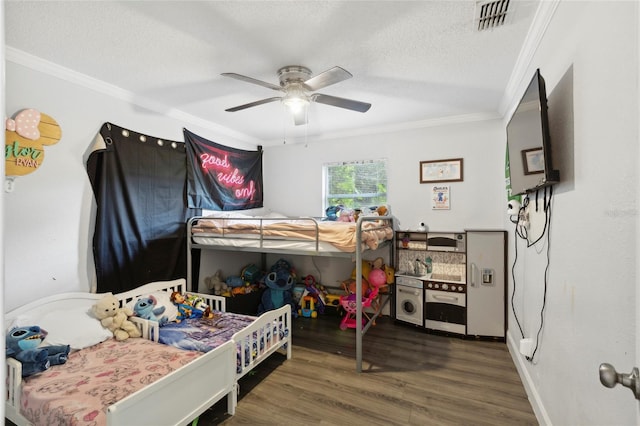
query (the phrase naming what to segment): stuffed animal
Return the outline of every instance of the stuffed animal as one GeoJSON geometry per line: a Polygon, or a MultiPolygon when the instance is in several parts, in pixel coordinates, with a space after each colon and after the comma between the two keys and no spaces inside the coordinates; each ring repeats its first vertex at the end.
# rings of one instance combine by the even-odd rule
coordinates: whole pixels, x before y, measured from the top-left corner
{"type": "Polygon", "coordinates": [[[228,276],[226,280],[226,283],[228,287],[235,288],[244,287],[245,285],[245,281],[239,276],[228,276]]]}
{"type": "Polygon", "coordinates": [[[164,312],[167,309],[163,306],[156,308],[157,300],[152,294],[147,297],[142,297],[137,300],[134,306],[133,310],[133,314],[138,317],[148,320],[158,322],[161,327],[169,321],[168,316],[161,316],[164,312]]]}
{"type": "Polygon", "coordinates": [[[214,275],[205,279],[205,283],[210,291],[211,291],[216,295],[221,295],[228,291],[228,287],[226,283],[222,278],[222,271],[218,270],[214,275]]]}
{"type": "Polygon", "coordinates": [[[48,333],[37,325],[23,327],[16,327],[12,329],[7,333],[5,341],[6,351],[6,356],[14,358],[21,362],[22,366],[22,377],[26,377],[49,369],[51,365],[57,365],[66,363],[70,349],[70,345],[55,345],[39,347],[48,333]]]}
{"type": "Polygon", "coordinates": [[[101,322],[102,326],[110,330],[118,341],[122,341],[132,337],[141,337],[141,333],[134,323],[127,319],[135,313],[129,308],[120,308],[118,299],[112,293],[106,293],[92,308],[93,313],[101,322]]]}
{"type": "Polygon", "coordinates": [[[268,311],[277,309],[288,304],[292,306],[292,313],[296,313],[295,304],[293,300],[292,288],[293,288],[295,281],[288,267],[288,262],[280,260],[272,267],[272,271],[264,277],[264,282],[267,288],[262,295],[261,302],[258,308],[258,315],[268,311]]]}
{"type": "Polygon", "coordinates": [[[353,209],[347,208],[343,208],[339,213],[338,218],[337,220],[341,222],[354,222],[356,221],[355,216],[355,212],[353,209]]]}
{"type": "Polygon", "coordinates": [[[325,210],[326,216],[325,220],[334,221],[338,220],[338,216],[340,212],[344,207],[345,206],[339,205],[335,206],[331,206],[329,207],[325,210]]]}

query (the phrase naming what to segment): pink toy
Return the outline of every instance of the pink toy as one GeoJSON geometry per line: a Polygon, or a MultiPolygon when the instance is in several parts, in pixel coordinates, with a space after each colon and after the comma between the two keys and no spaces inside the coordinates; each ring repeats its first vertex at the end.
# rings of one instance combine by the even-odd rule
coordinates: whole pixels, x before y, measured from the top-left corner
{"type": "MultiPolygon", "coordinates": [[[[355,294],[340,296],[340,303],[346,313],[340,324],[340,329],[345,330],[348,328],[354,328],[357,326],[356,321],[356,298],[355,294]]],[[[361,327],[365,325],[365,316],[369,321],[370,317],[364,312],[364,308],[370,307],[373,302],[378,297],[378,287],[374,287],[368,294],[368,295],[362,298],[362,306],[363,310],[362,315],[363,315],[361,327]]],[[[375,325],[374,321],[373,325],[375,325]]]]}
{"type": "Polygon", "coordinates": [[[385,273],[382,269],[372,269],[370,273],[369,272],[368,280],[369,284],[377,288],[379,287],[387,284],[387,277],[385,273]]]}

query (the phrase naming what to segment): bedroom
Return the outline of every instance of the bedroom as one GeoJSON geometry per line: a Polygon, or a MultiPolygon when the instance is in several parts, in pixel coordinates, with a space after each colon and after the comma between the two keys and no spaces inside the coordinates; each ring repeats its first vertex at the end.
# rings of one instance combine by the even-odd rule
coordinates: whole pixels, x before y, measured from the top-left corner
{"type": "MultiPolygon", "coordinates": [[[[620,386],[608,390],[598,382],[599,363],[608,362],[625,374],[640,363],[636,347],[638,284],[638,60],[638,7],[636,2],[592,2],[558,1],[546,27],[536,32],[522,75],[530,75],[537,66],[544,74],[550,99],[556,86],[569,74],[572,85],[572,126],[576,144],[570,144],[570,162],[560,165],[562,179],[555,190],[551,241],[552,251],[544,330],[539,362],[530,365],[517,351],[519,332],[511,315],[509,321],[508,345],[541,424],[636,424],[638,413],[630,392],[620,386]]],[[[89,289],[94,269],[90,246],[92,231],[92,192],[86,176],[85,163],[90,144],[103,121],[108,121],[166,139],[181,140],[184,125],[217,141],[249,149],[256,148],[204,126],[188,123],[179,116],[162,116],[132,101],[105,94],[101,85],[31,56],[7,49],[5,53],[4,115],[11,116],[23,108],[34,107],[55,117],[64,129],[62,142],[48,148],[44,166],[34,174],[16,179],[13,193],[3,193],[4,309],[10,309],[29,301],[33,293],[46,294],[89,289]]],[[[422,127],[398,128],[372,134],[350,135],[304,144],[296,143],[265,147],[265,204],[293,215],[321,213],[321,167],[324,162],[369,158],[389,159],[389,202],[403,227],[425,221],[431,229],[454,230],[471,227],[504,229],[509,231],[509,260],[513,260],[514,229],[507,216],[504,189],[505,124],[508,117],[497,116],[493,119],[457,123],[431,121],[422,127]],[[427,201],[417,201],[428,189],[418,179],[418,161],[462,157],[465,161],[465,182],[452,184],[452,207],[449,213],[431,212],[427,201]]],[[[520,246],[516,281],[527,297],[517,296],[516,306],[530,336],[538,329],[546,256],[520,246]]],[[[513,87],[507,101],[513,106],[521,89],[513,87]]],[[[11,18],[11,2],[4,4],[4,20],[11,18]]]]}

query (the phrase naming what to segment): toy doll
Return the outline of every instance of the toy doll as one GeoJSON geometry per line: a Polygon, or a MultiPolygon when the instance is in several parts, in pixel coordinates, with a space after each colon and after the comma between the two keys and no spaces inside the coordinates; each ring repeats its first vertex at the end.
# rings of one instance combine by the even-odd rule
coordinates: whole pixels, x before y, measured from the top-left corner
{"type": "Polygon", "coordinates": [[[179,292],[176,291],[171,294],[170,299],[176,306],[178,309],[178,315],[176,319],[177,322],[190,318],[203,318],[210,319],[214,318],[213,311],[212,313],[210,307],[205,305],[203,300],[190,295],[186,296],[179,292]]]}

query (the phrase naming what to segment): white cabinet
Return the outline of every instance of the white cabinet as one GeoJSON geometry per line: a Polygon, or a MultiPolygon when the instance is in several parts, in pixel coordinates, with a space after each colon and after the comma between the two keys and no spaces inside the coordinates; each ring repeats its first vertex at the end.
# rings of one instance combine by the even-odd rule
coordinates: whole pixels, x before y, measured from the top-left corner
{"type": "Polygon", "coordinates": [[[503,341],[506,337],[506,302],[507,298],[506,285],[506,249],[507,235],[506,231],[483,231],[467,230],[467,301],[467,323],[466,334],[470,336],[499,338],[503,341]]]}

